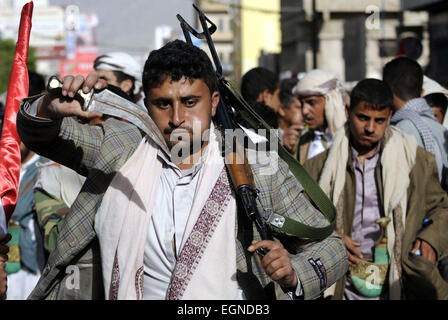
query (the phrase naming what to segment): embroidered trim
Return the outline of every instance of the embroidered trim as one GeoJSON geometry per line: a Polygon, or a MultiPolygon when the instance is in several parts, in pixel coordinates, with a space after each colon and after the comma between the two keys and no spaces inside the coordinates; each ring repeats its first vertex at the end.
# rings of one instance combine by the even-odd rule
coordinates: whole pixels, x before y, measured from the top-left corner
{"type": "Polygon", "coordinates": [[[320,258],[319,258],[316,260],[315,261],[323,276],[323,279],[324,281],[323,285],[326,289],[327,285],[327,272],[325,267],[320,258]]]}
{"type": "Polygon", "coordinates": [[[323,264],[320,259],[315,260],[312,258],[311,258],[307,260],[311,265],[316,273],[319,279],[320,283],[320,289],[321,291],[325,289],[327,286],[327,273],[325,268],[323,264]]]}
{"type": "Polygon", "coordinates": [[[212,236],[231,198],[231,189],[225,166],[218,179],[191,232],[181,252],[173,273],[167,294],[168,300],[179,300],[185,291],[212,236]]]}
{"type": "Polygon", "coordinates": [[[109,300],[117,300],[118,298],[118,293],[120,281],[120,276],[118,260],[117,251],[116,252],[113,265],[111,277],[111,281],[109,293],[109,300]]]}
{"type": "Polygon", "coordinates": [[[144,280],[144,268],[142,265],[137,271],[135,277],[135,282],[136,294],[137,300],[141,300],[143,296],[144,280]]]}
{"type": "Polygon", "coordinates": [[[404,227],[402,222],[403,216],[402,209],[399,203],[393,211],[393,224],[395,231],[395,239],[393,249],[393,258],[395,261],[396,266],[399,278],[401,279],[402,275],[402,266],[401,264],[402,258],[401,254],[403,237],[404,232],[404,227]]]}

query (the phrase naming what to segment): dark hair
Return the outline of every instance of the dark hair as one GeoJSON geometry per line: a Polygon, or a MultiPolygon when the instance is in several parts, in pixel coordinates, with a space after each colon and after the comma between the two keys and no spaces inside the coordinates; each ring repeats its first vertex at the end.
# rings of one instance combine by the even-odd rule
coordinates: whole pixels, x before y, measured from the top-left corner
{"type": "Polygon", "coordinates": [[[270,93],[274,93],[278,86],[278,79],[276,75],[271,71],[265,68],[261,67],[257,67],[250,70],[244,74],[241,80],[241,92],[242,96],[249,104],[253,104],[257,99],[261,92],[267,89],[270,93]]]}
{"type": "Polygon", "coordinates": [[[445,94],[437,92],[438,93],[427,94],[429,95],[424,96],[424,98],[430,107],[436,107],[441,109],[443,116],[445,116],[447,109],[448,103],[448,99],[445,94]]]}
{"type": "Polygon", "coordinates": [[[28,71],[29,83],[29,84],[28,96],[33,96],[41,93],[46,90],[44,89],[46,88],[45,81],[42,75],[32,71],[28,71]]]}
{"type": "Polygon", "coordinates": [[[127,92],[127,95],[129,95],[131,101],[134,101],[135,99],[134,91],[135,87],[135,78],[121,71],[114,70],[112,71],[116,78],[119,85],[120,84],[126,80],[131,80],[132,82],[132,86],[128,94],[127,92]]]}
{"type": "Polygon", "coordinates": [[[118,83],[120,83],[126,80],[130,80],[134,83],[135,82],[135,78],[134,77],[127,74],[121,71],[113,70],[115,71],[112,71],[116,77],[118,83]]]}
{"type": "Polygon", "coordinates": [[[282,105],[286,107],[287,108],[289,108],[292,101],[293,101],[294,95],[292,92],[292,90],[299,80],[295,78],[287,78],[289,79],[284,79],[280,81],[280,86],[279,99],[282,105]]]}
{"type": "Polygon", "coordinates": [[[153,50],[146,61],[144,68],[142,81],[145,93],[149,89],[158,86],[169,76],[173,81],[178,81],[184,76],[189,79],[202,79],[208,87],[211,93],[217,90],[217,81],[215,72],[212,64],[206,53],[201,49],[197,47],[180,40],[174,40],[157,50],[153,50]]]}
{"type": "Polygon", "coordinates": [[[423,72],[421,66],[415,61],[406,57],[398,57],[386,64],[383,70],[383,80],[387,83],[394,94],[402,100],[407,101],[411,99],[420,97],[422,91],[423,81],[423,72]]]}
{"type": "MultiPolygon", "coordinates": [[[[254,102],[251,106],[254,111],[272,128],[279,128],[279,119],[278,115],[274,110],[267,106],[262,102],[254,102]]],[[[236,122],[247,128],[255,129],[256,130],[260,128],[255,128],[247,121],[243,118],[240,112],[236,112],[234,116],[236,122]]]]}
{"type": "Polygon", "coordinates": [[[133,97],[129,94],[125,92],[119,87],[114,85],[108,84],[107,89],[121,97],[129,101],[134,102],[133,97]]]}
{"type": "Polygon", "coordinates": [[[393,95],[391,90],[387,84],[383,81],[376,79],[364,79],[359,82],[353,89],[350,96],[350,112],[358,105],[362,102],[365,102],[371,109],[379,111],[389,108],[392,109],[393,107],[393,95]]]}

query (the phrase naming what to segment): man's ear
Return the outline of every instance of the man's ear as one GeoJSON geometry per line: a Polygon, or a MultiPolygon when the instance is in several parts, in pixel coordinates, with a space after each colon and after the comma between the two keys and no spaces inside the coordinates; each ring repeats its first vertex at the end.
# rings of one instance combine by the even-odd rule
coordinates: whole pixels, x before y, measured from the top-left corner
{"type": "Polygon", "coordinates": [[[133,85],[133,84],[132,80],[128,79],[127,79],[123,81],[119,84],[120,89],[124,92],[128,94],[130,94],[130,90],[132,89],[133,85]]]}
{"type": "Polygon", "coordinates": [[[388,119],[387,120],[389,126],[390,122],[390,121],[393,114],[393,110],[394,109],[390,108],[389,113],[388,119]]]}
{"type": "Polygon", "coordinates": [[[282,104],[280,104],[280,107],[278,109],[278,115],[283,118],[283,116],[284,118],[286,114],[285,111],[285,106],[282,104]]]}
{"type": "Polygon", "coordinates": [[[421,98],[423,98],[425,94],[425,90],[423,88],[420,95],[421,98]]]}
{"type": "Polygon", "coordinates": [[[212,117],[214,117],[216,113],[217,107],[219,103],[220,97],[220,95],[218,91],[216,91],[212,93],[211,100],[212,109],[211,112],[212,117]]]}
{"type": "Polygon", "coordinates": [[[257,102],[262,102],[266,104],[267,100],[268,102],[269,96],[270,94],[271,96],[271,94],[268,89],[263,90],[265,91],[260,92],[260,93],[257,98],[256,101],[257,102]]]}
{"type": "Polygon", "coordinates": [[[348,105],[346,105],[345,109],[346,119],[349,119],[350,110],[350,106],[348,105]]]}

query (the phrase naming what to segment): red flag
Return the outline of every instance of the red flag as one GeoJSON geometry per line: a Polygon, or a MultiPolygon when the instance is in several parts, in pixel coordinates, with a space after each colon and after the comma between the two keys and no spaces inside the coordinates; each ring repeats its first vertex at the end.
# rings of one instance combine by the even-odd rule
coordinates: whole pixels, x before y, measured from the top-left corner
{"type": "Polygon", "coordinates": [[[16,127],[16,119],[20,103],[22,99],[28,96],[29,81],[28,77],[27,62],[31,25],[31,20],[33,9],[33,2],[31,1],[25,5],[22,9],[18,38],[13,65],[10,76],[6,103],[4,120],[0,144],[0,194],[7,222],[11,216],[17,202],[19,181],[21,164],[20,141],[16,127]]]}

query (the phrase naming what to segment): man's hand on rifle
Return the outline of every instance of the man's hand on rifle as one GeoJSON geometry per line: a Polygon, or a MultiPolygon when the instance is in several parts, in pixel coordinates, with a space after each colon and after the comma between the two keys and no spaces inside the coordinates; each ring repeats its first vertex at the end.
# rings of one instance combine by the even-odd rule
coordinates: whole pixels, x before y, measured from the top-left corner
{"type": "Polygon", "coordinates": [[[296,273],[292,267],[289,253],[280,242],[266,240],[256,242],[255,240],[248,249],[250,252],[254,252],[258,249],[265,248],[270,251],[263,257],[262,262],[264,268],[267,274],[282,287],[286,289],[297,288],[298,280],[296,273]]]}
{"type": "Polygon", "coordinates": [[[39,117],[51,119],[58,119],[66,117],[76,116],[89,119],[101,116],[101,113],[94,111],[93,112],[83,111],[81,107],[81,103],[76,99],[74,99],[77,91],[81,89],[85,93],[89,93],[94,87],[97,91],[107,87],[106,81],[100,78],[96,72],[92,72],[85,78],[79,75],[77,76],[66,76],[62,81],[62,86],[61,93],[57,95],[52,93],[47,94],[44,98],[39,101],[37,109],[37,116],[39,117]]]}

